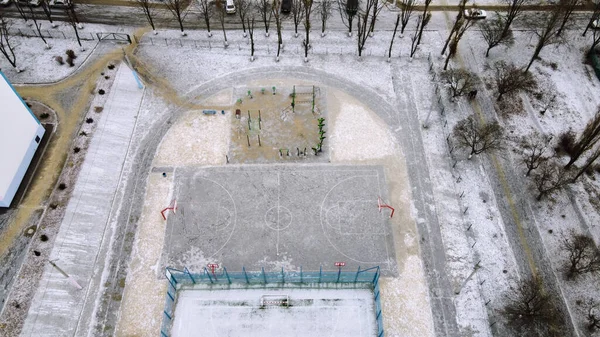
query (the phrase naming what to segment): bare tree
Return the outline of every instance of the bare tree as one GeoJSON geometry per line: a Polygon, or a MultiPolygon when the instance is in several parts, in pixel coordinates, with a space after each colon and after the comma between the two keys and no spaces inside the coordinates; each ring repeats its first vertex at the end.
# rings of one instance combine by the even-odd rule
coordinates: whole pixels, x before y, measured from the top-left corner
{"type": "Polygon", "coordinates": [[[594,332],[600,328],[600,304],[596,301],[594,299],[590,298],[586,303],[585,307],[586,309],[587,330],[590,332],[594,332]]]}
{"type": "Polygon", "coordinates": [[[400,12],[401,22],[401,37],[404,33],[404,31],[409,22],[413,12],[416,4],[416,0],[401,0],[400,2],[401,14],[400,12]]]}
{"type": "Polygon", "coordinates": [[[0,51],[11,65],[17,72],[23,71],[17,67],[16,56],[14,50],[14,46],[11,41],[12,39],[9,33],[10,28],[13,23],[4,18],[0,12],[0,51]]]}
{"type": "Polygon", "coordinates": [[[538,193],[535,200],[540,201],[544,196],[548,196],[561,189],[569,183],[570,179],[565,169],[558,166],[555,161],[550,159],[541,162],[537,170],[533,174],[533,181],[538,193]]]}
{"type": "Polygon", "coordinates": [[[468,158],[469,160],[473,156],[487,151],[501,148],[503,138],[502,129],[497,122],[493,122],[480,125],[474,121],[473,115],[458,122],[453,131],[454,138],[457,140],[459,146],[468,148],[470,152],[468,158]]]}
{"type": "Polygon", "coordinates": [[[368,34],[373,23],[373,18],[374,8],[379,5],[379,0],[364,0],[366,1],[364,9],[359,9],[357,16],[357,34],[358,50],[358,54],[359,58],[362,57],[362,52],[364,49],[365,44],[367,40],[370,35],[368,34]]]}
{"type": "Polygon", "coordinates": [[[422,14],[417,17],[417,24],[416,29],[412,36],[411,37],[411,46],[410,57],[412,58],[418,49],[419,44],[423,30],[423,29],[429,22],[431,18],[431,12],[427,12],[424,18],[422,14]]]}
{"type": "Polygon", "coordinates": [[[504,37],[509,34],[510,29],[513,22],[522,14],[523,10],[523,5],[529,4],[533,2],[532,0],[503,0],[507,5],[507,10],[506,14],[502,16],[504,24],[503,34],[500,36],[504,37]]]}
{"type": "Polygon", "coordinates": [[[226,5],[222,1],[218,1],[217,0],[216,5],[217,16],[222,28],[222,30],[224,37],[224,45],[225,49],[228,45],[228,43],[227,36],[225,28],[225,19],[227,15],[226,9],[226,5]]]}
{"type": "Polygon", "coordinates": [[[421,21],[421,25],[419,29],[419,32],[417,40],[417,45],[419,45],[421,41],[422,35],[423,30],[428,23],[430,18],[431,18],[431,13],[428,12],[429,5],[431,4],[432,0],[425,0],[424,3],[424,7],[423,12],[421,16],[422,17],[421,21]]]}
{"type": "Polygon", "coordinates": [[[385,4],[384,0],[372,0],[373,4],[371,7],[371,11],[369,27],[369,35],[372,37],[374,34],[374,29],[376,24],[377,18],[379,14],[383,8],[385,4]]]}
{"type": "Polygon", "coordinates": [[[458,45],[461,39],[464,34],[474,23],[474,21],[463,18],[460,21],[459,27],[457,29],[450,43],[449,51],[443,69],[446,70],[450,59],[455,56],[458,49],[458,45]]]}
{"type": "Polygon", "coordinates": [[[260,15],[264,25],[265,29],[265,36],[268,37],[269,35],[269,28],[272,17],[273,12],[271,7],[272,7],[270,0],[259,0],[256,5],[258,7],[256,7],[260,15]]]}
{"type": "Polygon", "coordinates": [[[283,44],[282,39],[282,30],[281,32],[282,25],[281,14],[279,9],[280,7],[280,1],[278,0],[273,0],[272,10],[275,21],[278,39],[278,43],[276,61],[278,62],[279,60],[280,52],[283,44]]]}
{"type": "Polygon", "coordinates": [[[587,159],[585,164],[580,168],[578,172],[573,178],[573,182],[574,182],[584,173],[589,170],[591,166],[600,156],[600,147],[597,147],[590,157],[587,159]]]}
{"type": "Polygon", "coordinates": [[[165,0],[164,4],[176,19],[179,25],[182,37],[187,35],[184,29],[183,23],[188,13],[188,11],[185,6],[188,2],[185,0],[165,0]]]}
{"type": "Polygon", "coordinates": [[[511,63],[510,64],[503,61],[499,61],[494,64],[494,78],[498,92],[497,102],[501,100],[505,94],[511,94],[520,91],[533,91],[537,86],[535,80],[531,74],[527,72],[524,72],[511,63]]]}
{"type": "Polygon", "coordinates": [[[24,6],[20,1],[16,0],[17,1],[12,1],[17,9],[18,12],[20,17],[25,21],[25,23],[29,25],[29,19],[25,11],[25,8],[22,6],[24,6]]]}
{"type": "Polygon", "coordinates": [[[343,23],[348,29],[348,36],[350,37],[352,36],[353,22],[358,12],[359,8],[359,0],[338,0],[338,9],[343,23]]]}
{"type": "Polygon", "coordinates": [[[199,12],[202,17],[207,28],[207,31],[208,37],[212,37],[210,22],[211,17],[213,16],[214,8],[209,0],[198,0],[198,6],[199,12]]]}
{"type": "Polygon", "coordinates": [[[533,277],[521,280],[506,294],[506,303],[501,311],[511,326],[519,332],[521,336],[544,335],[548,335],[548,331],[551,326],[555,325],[560,318],[554,302],[550,297],[549,293],[544,291],[541,280],[533,277]]]}
{"type": "Polygon", "coordinates": [[[452,38],[457,31],[465,24],[464,15],[465,10],[468,0],[460,0],[458,7],[458,12],[456,18],[452,27],[444,44],[443,48],[440,55],[444,55],[446,50],[449,45],[452,38]]]}
{"type": "Polygon", "coordinates": [[[592,148],[600,139],[600,107],[599,107],[594,117],[589,121],[578,140],[573,144],[573,148],[570,154],[570,160],[565,166],[566,169],[569,169],[580,157],[584,153],[592,148]]]}
{"type": "Polygon", "coordinates": [[[555,6],[552,11],[542,14],[541,20],[534,19],[529,23],[533,30],[533,33],[538,37],[538,41],[534,50],[534,52],[528,65],[525,70],[526,73],[530,68],[533,63],[538,57],[544,47],[553,44],[559,43],[563,41],[557,33],[560,24],[560,20],[562,15],[562,11],[560,6],[555,6]]]}
{"type": "Polygon", "coordinates": [[[482,22],[480,25],[480,32],[484,40],[488,46],[485,56],[488,57],[491,49],[497,46],[502,45],[511,46],[514,42],[514,38],[512,32],[513,31],[509,29],[505,34],[505,21],[501,16],[497,16],[496,18],[482,22]]]}
{"type": "Polygon", "coordinates": [[[237,12],[242,23],[243,33],[243,37],[247,37],[246,28],[246,17],[252,6],[251,0],[234,0],[237,12]]]}
{"type": "Polygon", "coordinates": [[[295,38],[296,37],[297,38],[299,34],[298,31],[298,27],[300,23],[301,23],[303,19],[304,11],[303,4],[304,6],[304,0],[291,0],[291,10],[294,27],[295,38]]]}
{"type": "Polygon", "coordinates": [[[544,161],[548,160],[548,157],[546,156],[548,148],[548,140],[544,136],[537,132],[535,132],[527,136],[524,136],[521,141],[521,146],[523,149],[523,155],[522,160],[526,167],[527,171],[525,176],[529,176],[533,170],[537,169],[544,161]]]}
{"type": "Polygon", "coordinates": [[[79,22],[73,5],[72,7],[65,8],[65,13],[67,17],[67,21],[69,25],[73,28],[76,36],[77,41],[81,51],[85,50],[81,43],[81,42],[78,30],[79,28],[79,22]]]}
{"type": "Polygon", "coordinates": [[[442,71],[441,78],[448,86],[449,92],[453,98],[464,96],[470,93],[475,90],[478,83],[478,78],[474,73],[464,69],[451,69],[443,72],[442,71]]]}
{"type": "Polygon", "coordinates": [[[581,0],[560,0],[558,4],[558,6],[562,7],[562,12],[563,14],[561,22],[557,31],[556,34],[560,36],[562,32],[562,31],[569,21],[570,21],[571,15],[577,6],[581,4],[581,0]]]}
{"type": "Polygon", "coordinates": [[[568,235],[562,234],[561,241],[561,249],[568,254],[568,260],[564,265],[565,271],[565,275],[568,279],[572,279],[582,274],[596,272],[600,271],[600,251],[596,246],[592,238],[586,235],[576,233],[574,230],[570,230],[568,235]]]}
{"type": "Polygon", "coordinates": [[[332,1],[334,0],[322,0],[318,5],[317,9],[320,15],[321,23],[321,37],[325,36],[326,24],[332,13],[333,8],[333,4],[332,1]]]}
{"type": "Polygon", "coordinates": [[[250,39],[251,54],[250,61],[254,61],[254,56],[255,48],[253,36],[255,24],[255,18],[253,14],[252,13],[248,19],[247,17],[247,26],[250,39]]]}
{"type": "Polygon", "coordinates": [[[595,49],[600,43],[600,30],[598,29],[594,29],[593,32],[592,39],[592,43],[586,55],[587,56],[589,57],[591,53],[593,53],[595,49]]]}
{"type": "Polygon", "coordinates": [[[583,36],[585,36],[589,28],[592,27],[593,23],[600,18],[600,0],[595,0],[597,1],[593,1],[594,7],[592,13],[584,31],[582,35],[583,36]]]}
{"type": "Polygon", "coordinates": [[[156,5],[155,6],[156,3],[150,0],[135,0],[137,5],[139,9],[143,11],[144,14],[146,19],[151,26],[154,34],[157,34],[153,18],[155,13],[156,5]]]}
{"type": "Polygon", "coordinates": [[[303,2],[303,8],[304,12],[303,16],[304,20],[303,23],[305,30],[305,39],[303,43],[304,44],[305,58],[305,62],[308,62],[308,51],[310,47],[310,31],[311,27],[310,18],[312,13],[313,1],[314,0],[302,0],[303,2]]]}
{"type": "Polygon", "coordinates": [[[390,41],[390,45],[388,53],[388,62],[392,61],[391,60],[392,49],[394,41],[400,21],[400,15],[397,15],[397,20],[396,20],[394,28],[392,37],[390,41]]]}
{"type": "Polygon", "coordinates": [[[50,23],[52,28],[56,28],[58,26],[57,25],[54,21],[52,15],[52,9],[50,5],[49,4],[49,0],[42,0],[40,4],[47,19],[50,23]]]}
{"type": "Polygon", "coordinates": [[[39,36],[42,40],[44,42],[46,50],[47,49],[51,49],[51,47],[47,42],[42,33],[40,28],[41,24],[38,23],[37,19],[36,14],[33,10],[32,4],[31,6],[30,4],[28,5],[30,12],[31,18],[34,24],[39,36]]]}

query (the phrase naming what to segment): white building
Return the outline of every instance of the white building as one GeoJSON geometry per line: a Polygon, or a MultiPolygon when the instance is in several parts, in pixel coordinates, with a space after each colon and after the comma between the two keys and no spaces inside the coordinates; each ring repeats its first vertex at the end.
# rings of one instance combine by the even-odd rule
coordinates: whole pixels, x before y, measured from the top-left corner
{"type": "Polygon", "coordinates": [[[19,187],[42,138],[45,132],[44,128],[8,81],[2,72],[0,72],[0,191],[0,207],[9,207],[19,187]]]}

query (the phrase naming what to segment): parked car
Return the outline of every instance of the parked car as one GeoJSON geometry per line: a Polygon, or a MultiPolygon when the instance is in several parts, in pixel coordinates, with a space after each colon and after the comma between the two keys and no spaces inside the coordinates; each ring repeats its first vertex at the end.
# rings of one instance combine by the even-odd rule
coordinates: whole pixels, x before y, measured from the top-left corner
{"type": "Polygon", "coordinates": [[[25,6],[29,5],[35,7],[37,7],[41,5],[41,1],[43,0],[17,0],[20,5],[24,5],[25,6]]]}
{"type": "Polygon", "coordinates": [[[600,19],[598,19],[594,20],[591,24],[591,27],[594,29],[600,29],[600,19]]]}
{"type": "Polygon", "coordinates": [[[5,7],[10,5],[11,4],[11,0],[0,0],[0,6],[1,6],[5,7]]]}
{"type": "Polygon", "coordinates": [[[236,12],[236,8],[234,2],[234,0],[226,0],[226,13],[229,14],[235,14],[236,12]]]}
{"type": "Polygon", "coordinates": [[[479,9],[475,8],[470,8],[472,9],[466,9],[464,12],[465,17],[468,19],[485,19],[487,15],[486,11],[484,10],[479,9]]]}
{"type": "Polygon", "coordinates": [[[51,0],[49,1],[49,5],[50,7],[59,8],[69,8],[73,5],[72,4],[71,0],[51,0]]]}
{"type": "Polygon", "coordinates": [[[282,0],[281,5],[281,10],[280,8],[281,13],[285,14],[289,14],[291,12],[292,6],[292,0],[282,0]]]}

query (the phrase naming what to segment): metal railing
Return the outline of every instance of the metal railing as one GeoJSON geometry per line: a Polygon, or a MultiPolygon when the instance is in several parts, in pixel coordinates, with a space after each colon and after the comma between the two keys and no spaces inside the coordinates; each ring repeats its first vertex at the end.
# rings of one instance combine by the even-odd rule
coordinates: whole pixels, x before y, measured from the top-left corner
{"type": "Polygon", "coordinates": [[[380,275],[380,270],[378,266],[365,269],[358,268],[356,272],[342,272],[340,268],[337,272],[320,270],[306,272],[302,270],[285,272],[282,267],[281,272],[265,272],[264,268],[257,272],[249,272],[243,267],[241,272],[230,272],[224,267],[218,273],[205,267],[200,273],[192,273],[186,268],[179,270],[167,267],[165,274],[169,283],[166,296],[160,335],[164,337],[169,337],[169,332],[172,324],[176,294],[182,286],[199,284],[212,285],[253,285],[302,284],[327,287],[328,284],[368,284],[373,291],[377,326],[377,337],[383,337],[384,333],[382,312],[380,300],[380,292],[378,283],[380,275]]]}

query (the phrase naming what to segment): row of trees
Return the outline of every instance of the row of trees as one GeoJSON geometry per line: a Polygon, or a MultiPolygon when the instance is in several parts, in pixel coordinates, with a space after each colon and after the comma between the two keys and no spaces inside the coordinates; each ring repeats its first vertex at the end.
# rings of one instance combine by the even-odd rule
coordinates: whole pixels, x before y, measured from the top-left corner
{"type": "MultiPolygon", "coordinates": [[[[25,5],[17,1],[13,1],[20,17],[29,25],[34,26],[38,34],[37,35],[43,42],[46,49],[52,48],[42,33],[40,19],[44,19],[48,20],[53,28],[58,27],[53,18],[53,10],[49,3],[49,0],[42,0],[40,5],[43,10],[42,14],[34,11],[31,4],[25,5]]],[[[12,25],[12,21],[4,17],[3,13],[0,11],[0,52],[17,72],[23,71],[17,66],[17,58],[14,50],[16,45],[12,42],[11,29],[12,25]]],[[[74,5],[63,9],[67,19],[67,24],[73,27],[80,50],[84,50],[80,39],[78,30],[83,28],[83,24],[81,23],[75,10],[74,5]]]]}

